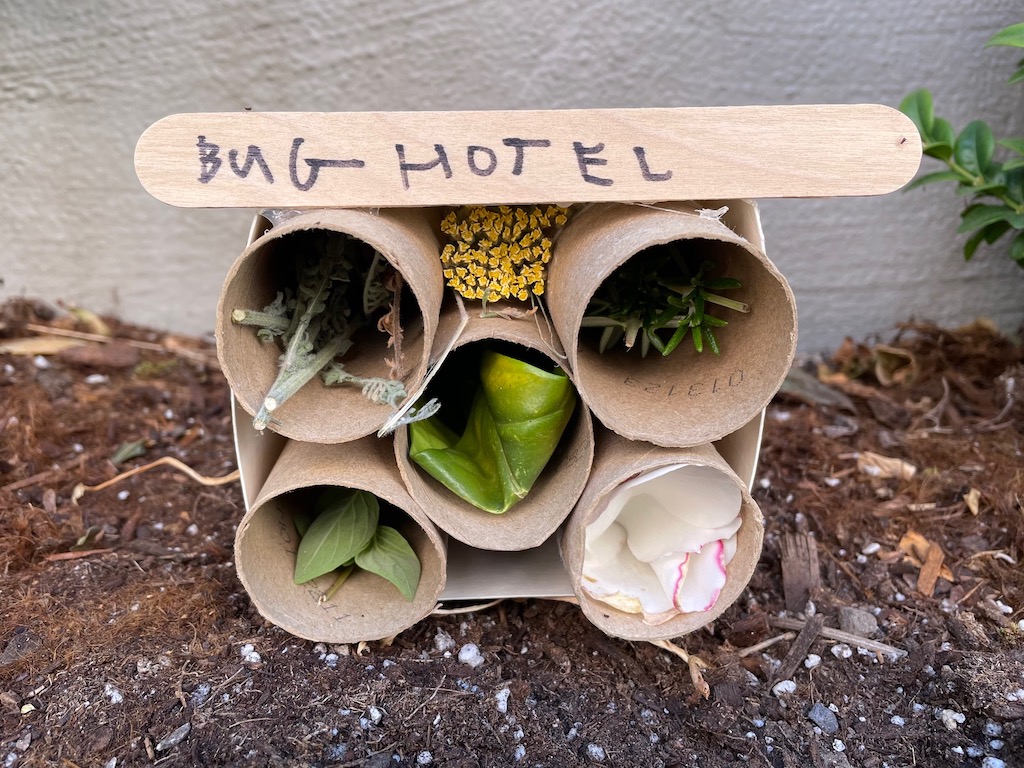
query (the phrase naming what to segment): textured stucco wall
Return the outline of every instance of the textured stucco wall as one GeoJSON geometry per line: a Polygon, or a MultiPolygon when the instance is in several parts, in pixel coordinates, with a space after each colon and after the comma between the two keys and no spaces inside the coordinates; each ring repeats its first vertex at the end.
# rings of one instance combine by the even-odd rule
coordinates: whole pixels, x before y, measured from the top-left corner
{"type": "MultiPolygon", "coordinates": [[[[210,328],[223,273],[242,247],[251,216],[248,212],[175,210],[147,197],[133,175],[134,142],[149,124],[170,113],[195,111],[546,108],[877,102],[894,105],[915,86],[931,86],[940,112],[958,126],[984,115],[1000,135],[1024,134],[1024,87],[1003,85],[1017,57],[1006,49],[981,49],[990,33],[1021,18],[1019,2],[953,0],[757,2],[510,2],[453,0],[238,2],[113,0],[8,0],[0,5],[0,232],[0,295],[27,294],[75,302],[159,327],[202,333],[210,328]]],[[[1024,272],[1005,259],[1005,247],[984,252],[964,265],[956,229],[959,204],[951,189],[934,187],[880,198],[764,201],[762,207],[770,254],[795,288],[801,319],[801,346],[806,352],[831,347],[847,333],[859,338],[914,315],[952,325],[984,313],[1012,331],[1024,320],[1024,272]]]]}

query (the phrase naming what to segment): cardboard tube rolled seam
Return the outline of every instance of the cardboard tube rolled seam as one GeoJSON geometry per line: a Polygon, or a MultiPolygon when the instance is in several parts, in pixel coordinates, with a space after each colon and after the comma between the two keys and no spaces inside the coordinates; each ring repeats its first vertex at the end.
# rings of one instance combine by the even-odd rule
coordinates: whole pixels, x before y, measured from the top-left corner
{"type": "Polygon", "coordinates": [[[692,204],[668,203],[652,207],[614,204],[590,206],[572,219],[559,237],[548,271],[546,299],[554,325],[567,351],[569,369],[584,400],[603,424],[631,440],[642,440],[666,447],[682,447],[715,441],[747,424],[770,400],[787,374],[796,348],[796,314],[794,297],[784,278],[763,253],[759,219],[753,202],[737,200],[692,204]],[[612,350],[602,355],[588,343],[580,343],[581,323],[590,300],[603,281],[618,267],[648,247],[680,240],[696,240],[726,263],[726,274],[741,278],[744,287],[727,295],[749,303],[752,311],[746,315],[721,308],[716,314],[730,325],[717,331],[722,352],[719,357],[708,351],[697,355],[688,339],[671,355],[664,358],[654,352],[642,359],[637,351],[612,350]],[[697,214],[702,207],[727,205],[730,209],[720,221],[697,214]]]}
{"type": "MultiPolygon", "coordinates": [[[[334,209],[302,213],[267,232],[250,244],[230,268],[219,298],[215,328],[219,361],[231,388],[244,410],[254,416],[277,373],[280,345],[260,343],[253,328],[238,326],[229,319],[233,309],[260,309],[271,302],[279,289],[273,282],[274,265],[286,257],[287,236],[298,231],[321,229],[346,233],[374,247],[399,271],[417,303],[420,316],[400,318],[407,335],[403,344],[405,370],[402,378],[409,393],[417,387],[427,370],[444,288],[433,212],[417,209],[371,211],[351,209],[334,209]]],[[[376,431],[391,415],[389,406],[371,403],[353,386],[326,387],[312,380],[276,411],[273,430],[289,438],[311,442],[333,443],[356,439],[376,431]]],[[[356,335],[356,343],[344,361],[347,369],[359,375],[388,377],[389,371],[383,359],[392,352],[385,347],[386,336],[373,329],[363,329],[356,335]]]]}
{"type": "MultiPolygon", "coordinates": [[[[576,409],[551,460],[528,495],[504,514],[496,515],[481,510],[458,497],[415,465],[408,456],[409,440],[407,426],[396,430],[395,457],[402,477],[410,494],[434,523],[454,538],[477,548],[504,551],[515,551],[537,547],[550,537],[564,520],[586,485],[593,457],[594,448],[592,423],[588,409],[581,398],[577,398],[576,409]]],[[[560,345],[543,325],[545,321],[538,315],[516,319],[504,317],[480,317],[479,305],[470,305],[469,322],[454,344],[453,351],[470,344],[484,343],[489,340],[506,341],[544,354],[559,364],[560,345]]],[[[453,327],[456,311],[454,307],[441,314],[439,339],[445,338],[446,329],[453,327]]],[[[500,313],[510,305],[488,305],[488,309],[500,313]]]]}
{"type": "Polygon", "coordinates": [[[607,634],[629,640],[658,640],[681,636],[694,631],[715,619],[738,598],[753,574],[761,552],[763,539],[763,518],[745,485],[710,445],[670,449],[629,441],[606,430],[599,430],[594,464],[588,485],[569,518],[560,543],[564,565],[569,572],[571,584],[586,618],[607,634]],[[590,596],[581,586],[585,547],[586,528],[602,512],[606,496],[631,478],[671,464],[688,464],[715,468],[733,479],[741,492],[741,526],[738,533],[737,551],[727,567],[726,583],[712,610],[682,614],[662,624],[647,625],[640,614],[626,613],[590,596]]]}
{"type": "Polygon", "coordinates": [[[320,642],[344,643],[374,640],[394,636],[433,612],[445,584],[447,562],[445,539],[406,492],[394,463],[391,442],[368,438],[332,446],[289,441],[260,492],[239,525],[235,541],[235,561],[239,579],[262,616],[296,636],[320,642]],[[421,577],[413,602],[408,602],[394,586],[379,576],[357,570],[330,601],[321,604],[318,599],[334,580],[330,574],[303,585],[294,585],[293,576],[298,538],[291,519],[290,494],[318,486],[348,487],[369,491],[403,511],[410,521],[402,529],[421,561],[421,577]]]}

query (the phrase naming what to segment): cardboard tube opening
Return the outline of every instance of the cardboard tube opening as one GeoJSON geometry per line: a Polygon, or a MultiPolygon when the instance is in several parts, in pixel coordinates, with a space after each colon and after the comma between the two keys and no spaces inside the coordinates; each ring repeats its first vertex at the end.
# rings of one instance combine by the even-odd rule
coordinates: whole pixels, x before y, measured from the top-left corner
{"type": "Polygon", "coordinates": [[[787,282],[765,255],[756,208],[750,201],[717,201],[703,204],[665,204],[653,207],[616,204],[591,206],[572,219],[558,240],[549,269],[547,300],[553,322],[568,355],[568,364],[581,395],[600,422],[624,437],[668,447],[684,447],[711,442],[739,429],[763,408],[782,384],[796,350],[796,304],[787,282]],[[707,347],[699,354],[688,336],[671,355],[663,357],[653,348],[642,358],[638,345],[628,352],[620,342],[602,354],[597,350],[601,329],[580,327],[590,301],[603,282],[619,267],[665,243],[675,243],[698,260],[707,259],[715,264],[714,275],[736,278],[743,286],[722,295],[750,305],[749,314],[713,306],[712,313],[729,324],[715,331],[721,352],[718,356],[707,347]],[[720,218],[699,211],[725,204],[730,210],[720,218]]]}
{"type": "Polygon", "coordinates": [[[235,560],[239,578],[261,615],[296,636],[320,642],[347,643],[388,638],[412,626],[433,611],[446,581],[446,546],[440,533],[407,494],[395,469],[390,442],[368,438],[333,446],[288,442],[261,492],[237,528],[235,560]],[[310,504],[319,490],[333,487],[353,488],[368,491],[400,511],[394,523],[416,553],[421,565],[420,581],[412,603],[406,600],[396,587],[380,576],[357,569],[330,600],[321,599],[335,579],[331,573],[301,585],[294,584],[295,558],[299,540],[292,518],[299,505],[310,504]]]}
{"type": "MultiPolygon", "coordinates": [[[[412,462],[409,456],[408,427],[401,427],[395,434],[395,453],[400,472],[411,495],[435,524],[456,539],[472,546],[488,550],[517,551],[540,546],[563,522],[585,487],[593,458],[593,432],[590,414],[582,399],[578,398],[573,414],[551,459],[527,496],[503,514],[493,514],[477,508],[457,496],[412,462]]],[[[546,361],[549,369],[561,364],[557,343],[540,315],[512,319],[503,316],[481,317],[479,305],[468,307],[469,321],[435,379],[426,390],[439,398],[444,409],[445,392],[431,389],[436,382],[443,385],[447,369],[460,364],[459,358],[474,359],[481,350],[490,347],[528,362],[546,361]]],[[[452,326],[455,308],[442,314],[440,328],[452,326]]],[[[454,394],[456,398],[472,397],[474,387],[470,381],[469,390],[454,394]]],[[[489,305],[488,309],[501,314],[503,305],[489,305]]],[[[438,335],[439,339],[447,337],[443,329],[438,335]]]]}
{"type": "Polygon", "coordinates": [[[762,514],[744,484],[711,445],[670,449],[628,441],[603,429],[599,434],[593,470],[586,489],[569,518],[561,540],[563,562],[569,573],[572,587],[587,618],[607,634],[629,640],[653,640],[677,637],[696,630],[713,620],[737,599],[753,574],[761,552],[764,526],[762,514]],[[626,612],[592,596],[582,587],[587,527],[597,519],[605,509],[610,495],[626,482],[668,466],[678,464],[709,468],[720,474],[725,483],[734,485],[740,494],[740,525],[736,535],[736,552],[726,567],[725,583],[710,609],[678,614],[666,621],[655,624],[646,623],[642,614],[626,612]]]}
{"type": "MultiPolygon", "coordinates": [[[[444,288],[432,213],[419,209],[372,211],[339,209],[309,212],[287,220],[252,242],[230,269],[219,300],[216,328],[218,355],[227,380],[243,409],[254,416],[278,373],[278,360],[282,351],[280,343],[261,343],[254,329],[233,323],[230,317],[234,309],[259,310],[271,303],[288,279],[295,284],[294,255],[290,248],[301,234],[313,230],[345,233],[380,253],[403,277],[400,323],[404,332],[398,376],[412,393],[426,375],[444,288]]],[[[376,431],[392,414],[390,406],[371,402],[353,385],[326,387],[317,375],[274,412],[270,429],[292,439],[321,443],[336,443],[356,439],[376,431]]],[[[388,335],[372,327],[356,331],[353,348],[341,358],[346,370],[358,376],[388,378],[391,372],[384,358],[394,358],[394,350],[387,347],[388,335]]]]}

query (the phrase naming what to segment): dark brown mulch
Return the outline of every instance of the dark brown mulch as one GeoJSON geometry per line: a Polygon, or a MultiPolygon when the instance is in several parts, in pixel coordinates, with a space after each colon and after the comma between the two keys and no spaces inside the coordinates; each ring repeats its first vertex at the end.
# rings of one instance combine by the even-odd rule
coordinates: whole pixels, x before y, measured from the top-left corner
{"type": "MultiPolygon", "coordinates": [[[[877,350],[851,342],[775,400],[768,412],[756,497],[768,522],[764,554],[748,591],[712,626],[677,642],[709,663],[710,699],[697,695],[684,662],[654,645],[616,640],[593,629],[572,604],[512,600],[479,612],[431,617],[385,645],[326,647],[292,637],[260,618],[236,579],[231,557],[234,526],[243,511],[238,484],[205,487],[168,468],[148,471],[71,501],[77,483],[96,484],[161,456],[174,456],[207,477],[222,476],[234,468],[227,389],[209,345],[107,321],[118,344],[94,344],[46,356],[0,354],[0,758],[6,766],[96,765],[383,766],[613,765],[642,766],[994,766],[1018,764],[1024,741],[1024,574],[1018,564],[1024,553],[1024,371],[1021,349],[981,323],[955,332],[920,324],[901,329],[890,342],[913,357],[917,372],[883,388],[873,373],[877,350]],[[904,653],[899,659],[814,635],[806,653],[788,653],[800,639],[782,639],[761,652],[743,650],[785,634],[784,618],[804,622],[812,612],[833,628],[848,608],[860,608],[879,623],[871,639],[904,653]],[[821,584],[787,614],[782,579],[783,543],[811,535],[821,584]],[[142,454],[115,467],[110,460],[120,446],[138,441],[142,454]],[[485,662],[475,669],[458,660],[465,644],[477,644],[485,662]],[[901,466],[870,459],[870,453],[914,465],[914,476],[887,476],[901,466]],[[796,687],[791,693],[773,692],[781,663],[796,687]],[[830,405],[805,380],[826,381],[830,405]]],[[[34,302],[9,302],[0,312],[0,339],[37,338],[36,323],[81,330],[74,320],[34,302]]]]}

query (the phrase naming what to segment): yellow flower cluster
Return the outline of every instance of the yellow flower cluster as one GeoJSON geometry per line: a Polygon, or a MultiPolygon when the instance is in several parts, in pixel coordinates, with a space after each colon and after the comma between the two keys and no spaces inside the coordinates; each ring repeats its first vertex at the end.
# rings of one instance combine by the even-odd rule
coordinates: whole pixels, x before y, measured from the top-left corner
{"type": "Polygon", "coordinates": [[[444,276],[448,285],[464,297],[492,302],[502,298],[511,298],[526,301],[531,294],[542,295],[545,287],[545,266],[551,258],[552,243],[545,233],[565,224],[569,213],[568,209],[552,205],[534,207],[464,207],[450,213],[442,221],[441,230],[453,241],[444,247],[441,256],[444,276]]]}

